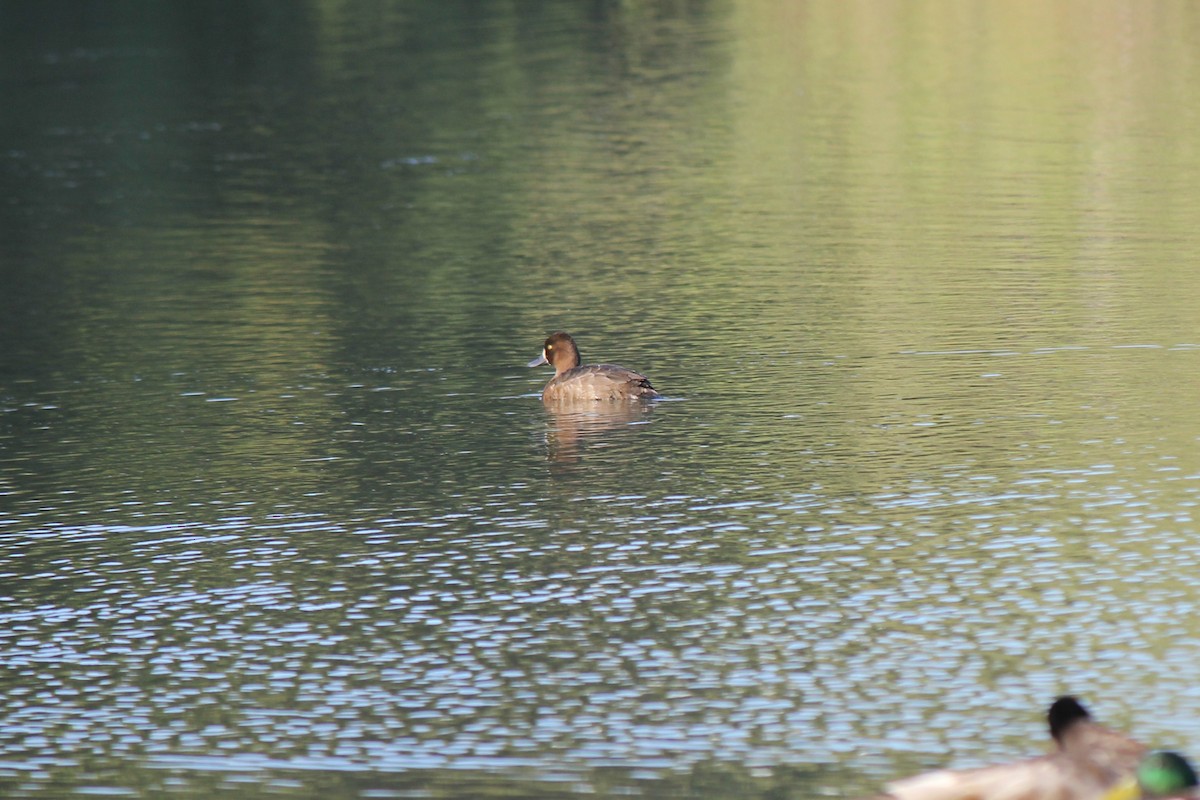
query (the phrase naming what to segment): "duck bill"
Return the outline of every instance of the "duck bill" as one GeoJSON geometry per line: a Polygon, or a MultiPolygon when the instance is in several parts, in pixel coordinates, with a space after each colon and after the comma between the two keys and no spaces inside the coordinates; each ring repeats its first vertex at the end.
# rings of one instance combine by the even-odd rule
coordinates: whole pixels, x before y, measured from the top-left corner
{"type": "Polygon", "coordinates": [[[546,364],[548,364],[544,351],[538,356],[538,357],[530,361],[526,366],[530,368],[546,364]]]}
{"type": "Polygon", "coordinates": [[[1160,794],[1153,794],[1144,790],[1133,777],[1129,776],[1103,794],[1101,800],[1142,800],[1142,798],[1153,798],[1157,800],[1195,800],[1197,796],[1197,787],[1190,787],[1160,794]]]}
{"type": "Polygon", "coordinates": [[[1118,783],[1103,794],[1101,800],[1138,800],[1141,796],[1141,790],[1135,778],[1128,776],[1118,783]]]}

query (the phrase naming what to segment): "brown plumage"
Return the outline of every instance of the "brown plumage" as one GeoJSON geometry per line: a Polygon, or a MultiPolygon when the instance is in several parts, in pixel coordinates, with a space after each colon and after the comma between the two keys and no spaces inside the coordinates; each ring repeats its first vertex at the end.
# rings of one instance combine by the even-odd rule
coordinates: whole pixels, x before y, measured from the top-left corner
{"type": "Polygon", "coordinates": [[[660,396],[645,376],[620,366],[604,364],[582,365],[578,349],[572,337],[566,332],[555,332],[545,340],[541,355],[530,362],[529,367],[545,364],[553,364],[556,374],[543,389],[542,400],[547,403],[612,400],[650,399],[660,396]]]}
{"type": "Polygon", "coordinates": [[[1134,774],[1147,749],[1143,745],[1120,733],[1097,724],[1076,698],[1063,696],[1050,706],[1048,717],[1050,732],[1057,746],[1055,752],[1018,762],[975,769],[934,771],[889,783],[880,797],[890,800],[1098,800],[1134,774]]]}

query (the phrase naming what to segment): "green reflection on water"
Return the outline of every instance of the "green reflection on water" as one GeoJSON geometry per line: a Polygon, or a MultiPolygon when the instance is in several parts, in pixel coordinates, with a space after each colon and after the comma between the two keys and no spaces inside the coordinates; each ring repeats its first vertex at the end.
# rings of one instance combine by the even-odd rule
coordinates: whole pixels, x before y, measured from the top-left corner
{"type": "MultiPolygon", "coordinates": [[[[49,603],[87,612],[98,578],[138,599],[155,587],[213,590],[255,578],[325,601],[355,584],[339,556],[367,559],[372,547],[344,537],[385,517],[429,526],[402,564],[366,575],[437,590],[449,574],[486,596],[535,575],[627,566],[598,545],[624,544],[644,566],[732,567],[755,572],[681,597],[645,601],[620,635],[643,635],[669,652],[681,636],[661,619],[705,626],[724,611],[783,644],[735,649],[783,672],[817,670],[814,642],[841,635],[822,656],[832,672],[871,674],[869,641],[917,640],[931,618],[986,641],[970,688],[1003,692],[1028,673],[1114,651],[1146,672],[1180,654],[1162,625],[1131,634],[1130,621],[1195,604],[1190,586],[1161,586],[1155,548],[1187,548],[1194,521],[1197,276],[1196,11],[1189,3],[797,3],[293,4],[208,3],[92,9],[51,4],[0,6],[4,204],[0,204],[0,483],[7,530],[42,535],[12,548],[13,577],[79,570],[4,591],[27,612],[49,603]],[[545,376],[520,367],[553,328],[575,331],[587,357],[643,369],[673,400],[633,419],[581,420],[542,409],[534,396],[545,376]],[[456,536],[484,535],[503,522],[531,552],[504,571],[489,563],[422,571],[456,536]],[[884,634],[852,615],[787,635],[797,607],[773,615],[763,572],[779,576],[785,601],[859,604],[879,612],[884,634]],[[233,517],[248,520],[241,538],[147,546],[124,561],[121,525],[183,524],[209,534],[233,517]],[[276,513],[331,521],[319,532],[264,533],[276,513]],[[111,533],[90,544],[57,539],[99,519],[111,533]],[[786,554],[845,559],[814,578],[786,554]],[[671,549],[690,525],[706,550],[671,549]],[[1087,624],[1063,636],[1038,616],[1087,624]],[[1090,595],[1097,612],[1081,618],[1076,598],[1090,595]],[[993,623],[1011,640],[985,640],[993,623]]],[[[758,732],[767,762],[814,761],[825,731],[758,732]]],[[[143,754],[107,740],[44,747],[99,771],[143,754]]],[[[610,627],[597,620],[579,636],[533,643],[596,655],[610,627]]],[[[199,707],[177,716],[192,734],[242,708],[199,707]]],[[[877,743],[882,723],[840,721],[844,739],[877,743]]],[[[238,746],[286,758],[306,746],[271,745],[249,730],[238,746]]],[[[414,627],[354,644],[372,656],[412,637],[414,627]]],[[[1136,693],[1137,680],[1117,667],[1086,676],[1136,693]]],[[[462,795],[464,776],[451,772],[414,782],[462,795]]],[[[804,704],[795,684],[763,682],[763,696],[804,704]]],[[[662,779],[673,793],[718,796],[733,791],[662,779]]],[[[327,610],[307,614],[326,630],[363,623],[327,610]]],[[[254,633],[268,635],[298,613],[284,603],[254,633]]],[[[247,694],[264,707],[296,705],[270,688],[247,694]]],[[[1004,731],[966,748],[976,756],[1010,744],[1004,731]]],[[[145,678],[146,691],[187,683],[166,673],[145,678]]],[[[937,729],[916,748],[930,755],[949,737],[937,729]]],[[[371,610],[373,582],[347,594],[371,610]]],[[[671,683],[634,685],[658,702],[671,683]]],[[[233,652],[234,682],[255,653],[233,652]]],[[[121,785],[150,780],[138,765],[121,785]]],[[[324,778],[298,777],[302,794],[324,778]]],[[[897,694],[921,692],[897,676],[897,694]]]]}

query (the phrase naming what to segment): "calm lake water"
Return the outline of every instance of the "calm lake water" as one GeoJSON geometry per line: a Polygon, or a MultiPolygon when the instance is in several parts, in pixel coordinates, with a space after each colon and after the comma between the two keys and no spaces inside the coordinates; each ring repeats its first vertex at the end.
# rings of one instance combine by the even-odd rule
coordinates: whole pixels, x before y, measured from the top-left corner
{"type": "Polygon", "coordinates": [[[1200,412],[1200,6],[1185,2],[544,2],[0,4],[0,576],[0,792],[6,796],[680,798],[849,796],[927,766],[981,764],[1041,751],[1044,707],[1059,692],[1079,693],[1105,721],[1200,757],[1200,412]],[[550,373],[523,367],[553,329],[573,331],[586,358],[645,371],[667,399],[643,408],[545,409],[537,395],[550,373]]]}

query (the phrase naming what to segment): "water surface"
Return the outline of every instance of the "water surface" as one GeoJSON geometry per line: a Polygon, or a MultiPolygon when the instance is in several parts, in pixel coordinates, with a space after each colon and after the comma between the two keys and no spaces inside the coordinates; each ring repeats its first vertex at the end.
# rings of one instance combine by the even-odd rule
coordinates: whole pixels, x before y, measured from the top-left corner
{"type": "Polygon", "coordinates": [[[1043,706],[1057,693],[1078,692],[1102,718],[1155,744],[1200,753],[1196,568],[1200,567],[1198,435],[1200,153],[1195,146],[1200,22],[1191,4],[1063,3],[748,3],[288,5],[206,2],[158,8],[0,5],[0,78],[10,111],[0,123],[0,335],[0,788],[6,796],[467,797],[800,797],[868,792],[890,777],[936,765],[977,765],[1041,750],[1043,706]],[[643,408],[545,409],[537,396],[549,373],[523,367],[552,329],[573,331],[586,358],[645,371],[667,399],[643,408]]]}

